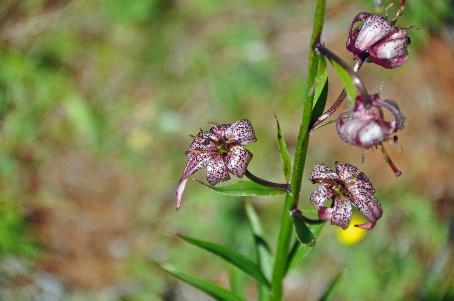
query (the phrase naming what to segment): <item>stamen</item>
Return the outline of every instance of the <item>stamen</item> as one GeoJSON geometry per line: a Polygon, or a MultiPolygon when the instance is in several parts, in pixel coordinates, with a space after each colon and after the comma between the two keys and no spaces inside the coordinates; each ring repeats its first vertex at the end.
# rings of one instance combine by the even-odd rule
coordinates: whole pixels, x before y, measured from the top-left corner
{"type": "Polygon", "coordinates": [[[380,144],[380,148],[384,156],[385,160],[388,164],[392,170],[396,177],[399,177],[402,173],[394,163],[388,154],[385,148],[381,142],[380,144]]]}

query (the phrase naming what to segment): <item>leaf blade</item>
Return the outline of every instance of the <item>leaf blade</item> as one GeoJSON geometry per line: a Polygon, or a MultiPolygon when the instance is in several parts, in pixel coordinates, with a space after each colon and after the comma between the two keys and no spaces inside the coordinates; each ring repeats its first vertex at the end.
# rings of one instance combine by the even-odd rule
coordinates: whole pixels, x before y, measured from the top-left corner
{"type": "Polygon", "coordinates": [[[263,285],[269,288],[270,284],[268,280],[264,275],[257,264],[248,258],[234,251],[213,243],[196,239],[180,234],[177,235],[188,243],[203,249],[213,254],[218,256],[239,269],[253,278],[263,285]]]}
{"type": "Polygon", "coordinates": [[[251,181],[239,181],[239,182],[231,184],[218,187],[208,185],[202,182],[198,182],[217,192],[225,195],[232,196],[271,196],[280,195],[285,193],[285,191],[276,189],[266,186],[261,185],[251,181]]]}
{"type": "Polygon", "coordinates": [[[317,75],[315,81],[315,87],[314,100],[311,119],[311,123],[315,122],[324,112],[328,95],[328,88],[329,84],[328,77],[328,72],[326,60],[324,56],[321,56],[318,67],[317,75]]]}
{"type": "Polygon", "coordinates": [[[333,293],[343,275],[344,271],[342,271],[337,274],[337,275],[331,282],[330,284],[324,293],[319,300],[320,301],[326,301],[330,300],[333,293]]]}
{"type": "Polygon", "coordinates": [[[329,59],[329,60],[332,65],[334,69],[341,79],[343,83],[349,99],[351,105],[352,104],[353,104],[355,100],[357,95],[357,91],[356,86],[353,79],[349,73],[348,71],[347,71],[341,66],[338,63],[331,59],[329,59]]]}
{"type": "Polygon", "coordinates": [[[183,272],[169,265],[162,265],[155,262],[156,265],[162,270],[166,272],[184,282],[194,287],[199,289],[214,298],[219,301],[246,301],[232,292],[231,292],[208,281],[192,275],[183,272]]]}
{"type": "Polygon", "coordinates": [[[282,163],[283,170],[286,181],[289,182],[291,178],[291,161],[287,145],[281,131],[281,129],[279,121],[276,115],[275,115],[277,131],[278,145],[279,150],[282,163]]]}

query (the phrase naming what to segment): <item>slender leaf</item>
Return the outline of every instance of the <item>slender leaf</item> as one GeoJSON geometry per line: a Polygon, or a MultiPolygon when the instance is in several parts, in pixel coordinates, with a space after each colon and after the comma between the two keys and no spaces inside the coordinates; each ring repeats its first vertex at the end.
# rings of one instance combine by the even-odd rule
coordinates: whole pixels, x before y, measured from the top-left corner
{"type": "Polygon", "coordinates": [[[319,300],[322,301],[326,301],[331,300],[332,295],[341,278],[343,274],[343,271],[341,271],[331,282],[330,284],[322,296],[319,300]]]}
{"type": "MultiPolygon", "coordinates": [[[[299,261],[307,257],[307,256],[314,248],[310,246],[305,245],[300,242],[299,239],[296,239],[290,251],[288,256],[287,267],[287,272],[295,267],[299,261]]],[[[324,224],[319,224],[321,225],[311,225],[309,226],[313,234],[317,239],[320,234],[324,226],[324,224]]]]}
{"type": "Polygon", "coordinates": [[[326,104],[328,93],[328,73],[326,61],[324,56],[321,56],[318,67],[317,75],[315,81],[315,88],[314,101],[312,113],[312,117],[311,123],[315,122],[315,120],[323,114],[326,104]]]}
{"type": "Polygon", "coordinates": [[[289,152],[284,138],[282,134],[280,124],[278,119],[277,116],[275,116],[277,128],[277,132],[278,144],[281,158],[283,167],[283,169],[286,181],[289,182],[291,178],[291,162],[289,152]]]}
{"type": "Polygon", "coordinates": [[[344,85],[351,104],[355,101],[357,93],[357,90],[352,77],[351,76],[345,69],[333,60],[329,60],[332,65],[334,69],[341,79],[344,85]]]}
{"type": "Polygon", "coordinates": [[[230,286],[232,292],[239,296],[244,297],[244,292],[246,277],[242,272],[237,269],[233,267],[232,266],[229,270],[229,274],[230,286]]]}
{"type": "Polygon", "coordinates": [[[305,222],[298,218],[294,216],[292,216],[295,229],[298,238],[301,243],[306,245],[312,247],[315,245],[315,238],[313,234],[305,222]]]}
{"type": "Polygon", "coordinates": [[[257,214],[253,206],[250,202],[246,202],[245,209],[246,207],[246,212],[254,238],[255,247],[258,261],[262,271],[266,277],[271,277],[272,268],[271,263],[272,260],[271,255],[271,250],[268,243],[263,237],[263,232],[262,227],[257,214]]]}
{"type": "Polygon", "coordinates": [[[180,237],[187,242],[195,246],[199,247],[220,257],[244,272],[255,279],[264,286],[271,287],[268,280],[261,271],[259,266],[254,262],[246,257],[234,251],[227,248],[210,242],[199,240],[186,236],[179,234],[180,237]]]}
{"type": "Polygon", "coordinates": [[[266,186],[261,185],[251,181],[239,181],[239,182],[231,184],[218,187],[210,186],[200,181],[200,183],[219,193],[231,196],[269,196],[280,195],[285,193],[285,191],[276,189],[266,186]]]}
{"type": "Polygon", "coordinates": [[[173,267],[169,265],[162,265],[155,263],[159,268],[168,273],[188,284],[199,289],[214,298],[219,301],[245,301],[244,299],[237,295],[232,292],[218,286],[210,282],[194,276],[184,273],[173,267]]]}

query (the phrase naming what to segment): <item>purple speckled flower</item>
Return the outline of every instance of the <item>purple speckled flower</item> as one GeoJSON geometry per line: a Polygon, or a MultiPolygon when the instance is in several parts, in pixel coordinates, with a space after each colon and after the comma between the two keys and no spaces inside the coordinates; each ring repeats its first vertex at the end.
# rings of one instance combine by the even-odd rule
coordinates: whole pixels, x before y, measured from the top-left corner
{"type": "Polygon", "coordinates": [[[395,68],[403,64],[407,61],[408,57],[407,47],[410,42],[407,32],[403,29],[395,26],[386,19],[378,15],[362,12],[361,11],[353,20],[350,26],[349,33],[349,37],[346,44],[347,49],[356,55],[354,56],[363,58],[367,57],[370,61],[389,69],[395,68]],[[365,22],[357,28],[353,28],[356,23],[361,21],[365,22]]]}
{"type": "Polygon", "coordinates": [[[345,229],[349,226],[352,215],[352,204],[368,219],[368,223],[359,225],[354,225],[360,228],[369,230],[373,228],[382,215],[382,208],[375,196],[375,189],[365,174],[352,165],[340,162],[336,162],[336,171],[334,171],[327,166],[321,163],[316,164],[309,179],[314,183],[321,184],[311,195],[310,201],[318,211],[319,218],[323,220],[329,220],[332,224],[337,225],[345,229]],[[323,207],[329,199],[333,200],[331,207],[323,207]]]}
{"type": "Polygon", "coordinates": [[[200,131],[191,144],[186,152],[188,160],[182,176],[179,181],[176,196],[177,209],[180,207],[183,193],[187,181],[190,175],[207,166],[207,173],[206,175],[208,183],[213,186],[220,182],[230,180],[230,173],[241,178],[245,173],[249,162],[252,158],[252,153],[242,146],[256,141],[256,137],[250,120],[240,120],[230,124],[223,124],[214,126],[208,131],[200,131]]]}
{"type": "Polygon", "coordinates": [[[357,96],[354,108],[343,112],[337,119],[337,130],[342,140],[351,144],[366,148],[376,146],[380,143],[390,138],[392,134],[405,127],[406,121],[398,106],[394,101],[388,100],[381,100],[378,93],[370,96],[372,102],[369,108],[366,107],[362,96],[357,96]],[[384,118],[383,107],[391,112],[394,118],[388,122],[384,118]]]}

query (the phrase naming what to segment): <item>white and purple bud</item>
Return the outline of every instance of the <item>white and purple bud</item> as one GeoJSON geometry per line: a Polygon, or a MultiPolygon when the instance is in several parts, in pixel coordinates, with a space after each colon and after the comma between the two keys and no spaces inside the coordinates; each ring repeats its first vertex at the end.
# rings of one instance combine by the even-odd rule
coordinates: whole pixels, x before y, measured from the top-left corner
{"type": "Polygon", "coordinates": [[[350,144],[356,145],[365,148],[376,146],[388,139],[399,130],[405,127],[406,121],[398,106],[394,101],[388,100],[381,100],[378,93],[370,96],[371,104],[366,106],[362,96],[357,96],[355,104],[353,109],[344,111],[338,118],[336,123],[338,133],[342,140],[350,144]],[[383,107],[393,114],[393,119],[389,121],[384,119],[383,107]]]}
{"type": "Polygon", "coordinates": [[[333,224],[345,229],[349,226],[352,215],[352,204],[367,218],[368,222],[360,225],[354,225],[357,227],[368,230],[372,229],[383,214],[382,208],[375,196],[375,190],[371,182],[365,174],[352,165],[340,162],[336,162],[336,170],[334,171],[324,164],[320,163],[316,164],[309,179],[314,183],[321,184],[311,195],[310,201],[317,210],[320,219],[329,221],[333,224]],[[331,206],[327,207],[325,205],[331,198],[332,202],[331,206]]]}
{"type": "Polygon", "coordinates": [[[364,12],[360,12],[353,20],[350,26],[348,39],[346,45],[347,49],[353,53],[357,57],[364,59],[366,58],[370,61],[389,69],[395,68],[403,64],[407,61],[408,57],[407,47],[410,43],[410,39],[405,29],[394,26],[393,23],[378,15],[364,12]],[[362,25],[356,28],[353,28],[356,23],[364,21],[362,25]]]}
{"type": "Polygon", "coordinates": [[[219,183],[230,179],[230,173],[240,178],[246,173],[248,164],[252,158],[252,153],[242,146],[256,141],[256,137],[251,122],[248,120],[243,119],[230,124],[223,124],[214,126],[208,131],[201,131],[197,134],[186,152],[188,160],[187,164],[181,177],[178,184],[176,196],[176,202],[177,210],[181,205],[182,197],[188,178],[197,171],[207,166],[206,178],[209,184],[213,186],[219,183]]]}

